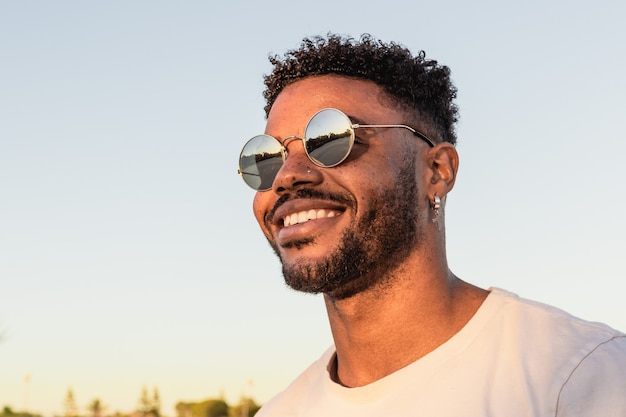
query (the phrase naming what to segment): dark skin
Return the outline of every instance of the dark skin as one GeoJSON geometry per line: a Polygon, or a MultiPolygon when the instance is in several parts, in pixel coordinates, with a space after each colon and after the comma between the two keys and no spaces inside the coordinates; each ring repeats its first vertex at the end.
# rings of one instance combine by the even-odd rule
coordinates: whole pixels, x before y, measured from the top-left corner
{"type": "MultiPolygon", "coordinates": [[[[417,235],[400,259],[388,260],[389,256],[381,256],[374,269],[361,278],[367,285],[354,295],[343,297],[340,288],[325,292],[324,296],[337,354],[335,380],[348,387],[364,386],[396,371],[431,352],[455,334],[469,321],[489,293],[460,280],[448,268],[445,249],[445,228],[432,223],[433,213],[429,203],[437,194],[442,200],[441,216],[444,211],[446,194],[454,187],[458,166],[458,156],[455,147],[444,142],[432,148],[417,139],[404,129],[390,129],[376,133],[377,137],[369,142],[366,151],[355,150],[355,156],[335,168],[318,168],[305,155],[301,141],[292,141],[287,144],[289,156],[278,174],[271,190],[257,193],[254,200],[254,213],[264,233],[279,255],[284,266],[293,268],[325,262],[349,229],[358,238],[364,215],[381,209],[382,199],[376,197],[395,187],[409,176],[417,189],[416,216],[403,220],[414,222],[417,235]],[[292,195],[302,187],[345,196],[355,204],[332,203],[321,198],[292,199],[278,209],[274,217],[267,218],[281,195],[292,195]],[[332,217],[324,217],[287,227],[282,224],[283,217],[315,209],[334,213],[332,217]],[[293,246],[294,241],[307,243],[293,246]]],[[[269,114],[265,132],[279,139],[294,135],[302,136],[305,125],[314,113],[323,108],[332,107],[370,123],[381,124],[417,124],[407,113],[392,105],[393,101],[375,83],[339,76],[328,75],[303,79],[286,87],[277,98],[269,114]]],[[[364,243],[373,254],[380,252],[370,235],[364,243]]]]}

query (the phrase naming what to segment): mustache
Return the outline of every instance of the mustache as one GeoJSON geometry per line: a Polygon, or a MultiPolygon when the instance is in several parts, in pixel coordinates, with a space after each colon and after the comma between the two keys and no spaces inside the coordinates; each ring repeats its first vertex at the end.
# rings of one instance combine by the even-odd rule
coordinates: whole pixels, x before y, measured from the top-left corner
{"type": "Polygon", "coordinates": [[[353,209],[357,208],[354,200],[346,195],[335,193],[330,193],[312,189],[299,189],[294,193],[282,195],[276,202],[273,207],[268,213],[266,217],[266,222],[273,223],[276,210],[288,201],[299,199],[316,199],[325,200],[347,206],[353,209]]]}

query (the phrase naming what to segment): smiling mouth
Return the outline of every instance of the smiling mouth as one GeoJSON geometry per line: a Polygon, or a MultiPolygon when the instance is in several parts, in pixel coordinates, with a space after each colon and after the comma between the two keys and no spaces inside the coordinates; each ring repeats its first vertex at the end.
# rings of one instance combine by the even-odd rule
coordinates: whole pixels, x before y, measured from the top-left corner
{"type": "Polygon", "coordinates": [[[306,211],[302,211],[288,215],[283,218],[283,223],[284,227],[287,227],[307,222],[307,221],[312,220],[335,217],[335,216],[339,216],[341,212],[337,210],[325,209],[313,209],[306,211]]]}

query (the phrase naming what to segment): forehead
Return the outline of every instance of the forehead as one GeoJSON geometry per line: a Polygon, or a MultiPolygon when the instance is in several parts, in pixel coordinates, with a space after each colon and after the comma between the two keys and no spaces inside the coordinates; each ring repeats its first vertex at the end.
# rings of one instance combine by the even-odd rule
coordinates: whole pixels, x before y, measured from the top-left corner
{"type": "Polygon", "coordinates": [[[279,95],[273,105],[268,116],[266,132],[276,134],[283,130],[289,130],[288,135],[300,135],[309,119],[319,110],[325,108],[336,108],[347,114],[368,122],[384,123],[389,120],[398,119],[398,111],[385,104],[383,99],[386,95],[380,86],[370,81],[331,75],[325,75],[305,78],[287,86],[279,95]]]}

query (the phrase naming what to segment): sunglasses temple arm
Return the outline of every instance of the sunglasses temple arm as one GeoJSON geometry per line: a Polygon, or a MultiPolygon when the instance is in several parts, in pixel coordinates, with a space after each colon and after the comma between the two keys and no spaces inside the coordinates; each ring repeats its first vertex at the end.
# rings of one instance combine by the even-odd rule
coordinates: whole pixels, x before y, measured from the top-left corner
{"type": "Polygon", "coordinates": [[[256,173],[252,173],[240,170],[239,168],[237,171],[237,173],[240,175],[247,175],[260,177],[261,175],[256,173]]]}
{"type": "Polygon", "coordinates": [[[418,137],[424,141],[431,147],[435,147],[435,143],[429,138],[425,135],[420,132],[414,130],[413,133],[414,135],[418,137]]]}
{"type": "Polygon", "coordinates": [[[427,143],[431,147],[435,147],[435,143],[429,138],[425,135],[411,127],[406,125],[371,125],[357,124],[353,124],[352,127],[353,129],[360,128],[404,128],[410,130],[413,134],[421,139],[427,143]]]}

